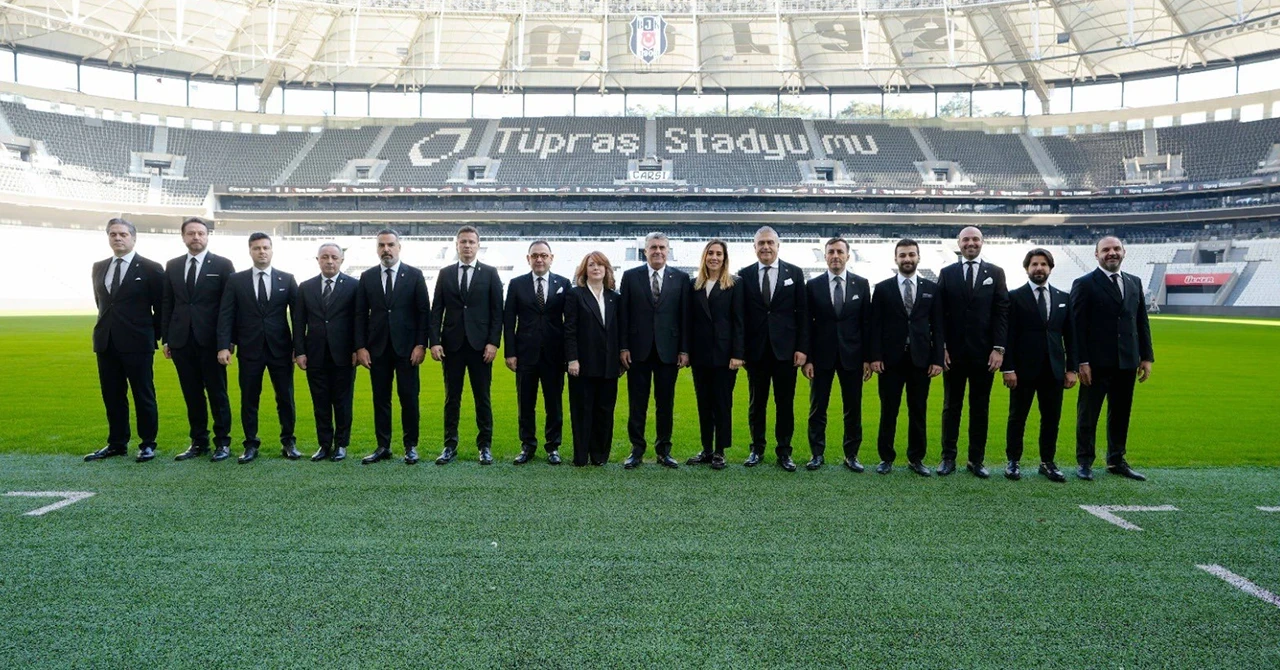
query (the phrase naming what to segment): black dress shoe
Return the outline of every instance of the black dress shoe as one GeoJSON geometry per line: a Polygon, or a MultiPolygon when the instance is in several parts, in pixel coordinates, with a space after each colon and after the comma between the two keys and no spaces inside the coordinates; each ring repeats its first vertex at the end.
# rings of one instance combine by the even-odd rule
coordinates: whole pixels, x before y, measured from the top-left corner
{"type": "Polygon", "coordinates": [[[209,452],[209,448],[205,446],[190,445],[186,450],[175,457],[175,461],[184,461],[193,458],[205,455],[209,452]]]}
{"type": "Polygon", "coordinates": [[[712,455],[710,463],[713,470],[724,470],[727,464],[724,455],[718,453],[712,455]]]}
{"type": "Polygon", "coordinates": [[[1082,464],[1078,466],[1076,473],[1077,478],[1086,481],[1092,481],[1094,478],[1092,467],[1089,465],[1082,464]]]}
{"type": "Polygon", "coordinates": [[[914,473],[921,476],[926,477],[930,476],[931,474],[930,470],[920,462],[908,462],[908,469],[914,473]]]}
{"type": "Polygon", "coordinates": [[[852,458],[848,458],[844,459],[843,464],[846,468],[856,473],[862,473],[865,469],[856,457],[852,458]]]}
{"type": "Polygon", "coordinates": [[[978,463],[968,462],[966,465],[967,470],[977,477],[982,479],[986,479],[990,477],[990,473],[983,463],[978,463]]]}
{"type": "Polygon", "coordinates": [[[712,459],[712,452],[704,450],[686,460],[686,465],[692,465],[709,464],[712,459]]]}
{"type": "MultiPolygon", "coordinates": [[[[1019,462],[1015,460],[1009,460],[1004,471],[1004,476],[1010,480],[1021,480],[1021,474],[1019,462]]],[[[1041,467],[1043,471],[1043,466],[1041,466],[1041,467]]]]}
{"type": "Polygon", "coordinates": [[[340,462],[346,458],[346,447],[335,447],[330,458],[334,462],[340,462]]]}
{"type": "Polygon", "coordinates": [[[662,466],[672,469],[678,468],[678,462],[669,455],[659,455],[657,458],[657,463],[662,466]]]}
{"type": "Polygon", "coordinates": [[[302,454],[299,452],[294,444],[290,444],[282,446],[282,456],[289,460],[297,460],[301,458],[302,454]]]}
{"type": "Polygon", "coordinates": [[[887,461],[881,461],[877,466],[875,471],[879,474],[884,475],[889,475],[892,471],[892,463],[887,461]]]}
{"type": "Polygon", "coordinates": [[[762,463],[764,459],[762,454],[752,451],[744,463],[745,467],[753,467],[762,463]]]}
{"type": "Polygon", "coordinates": [[[558,465],[562,463],[562,460],[560,456],[557,451],[552,451],[547,454],[547,461],[549,465],[558,465]]]}
{"type": "Polygon", "coordinates": [[[529,462],[533,457],[533,452],[529,450],[522,450],[520,454],[513,460],[513,464],[518,465],[522,465],[529,462]]]}
{"type": "Polygon", "coordinates": [[[313,462],[317,462],[322,461],[330,457],[330,447],[321,446],[313,455],[310,459],[313,462]]]}
{"type": "Polygon", "coordinates": [[[824,464],[824,457],[816,455],[811,458],[811,459],[805,466],[808,471],[815,471],[821,468],[824,464]]]}
{"type": "Polygon", "coordinates": [[[943,459],[938,466],[936,471],[939,476],[946,476],[955,472],[956,468],[956,464],[954,460],[950,459],[943,459]]]}
{"type": "Polygon", "coordinates": [[[490,447],[479,448],[478,460],[480,465],[489,465],[493,464],[493,459],[490,447]]]}
{"type": "Polygon", "coordinates": [[[155,448],[150,446],[146,447],[142,447],[139,451],[135,461],[141,463],[154,459],[155,455],[155,448]]]}
{"type": "Polygon", "coordinates": [[[435,461],[435,464],[440,465],[445,465],[455,460],[457,455],[456,448],[452,448],[446,447],[435,461]]]}
{"type": "Polygon", "coordinates": [[[1146,476],[1132,469],[1126,461],[1122,460],[1119,463],[1107,466],[1107,472],[1138,481],[1146,481],[1146,476]]]}
{"type": "MultiPolygon", "coordinates": [[[[211,459],[212,462],[219,462],[228,459],[231,455],[229,446],[219,446],[214,449],[211,459]]],[[[256,448],[255,450],[255,456],[256,454],[256,448]]]]}
{"type": "MultiPolygon", "coordinates": [[[[251,462],[257,458],[259,449],[258,447],[250,446],[245,448],[244,454],[237,459],[238,464],[245,464],[251,462]]],[[[217,455],[215,451],[215,461],[217,455]]]]}
{"type": "Polygon", "coordinates": [[[117,456],[127,455],[127,447],[105,447],[83,457],[85,462],[89,462],[117,456]]]}
{"type": "Polygon", "coordinates": [[[1039,473],[1047,479],[1054,482],[1061,483],[1066,483],[1066,477],[1055,463],[1051,462],[1043,463],[1039,466],[1039,473]]]}
{"type": "Polygon", "coordinates": [[[633,453],[626,458],[623,465],[624,469],[634,469],[643,463],[641,456],[633,453]]]}
{"type": "Polygon", "coordinates": [[[605,461],[598,461],[592,460],[591,463],[594,466],[601,467],[605,466],[607,462],[605,461]]]}
{"type": "Polygon", "coordinates": [[[415,446],[407,446],[403,460],[406,465],[414,465],[420,460],[415,446]]]}
{"type": "Polygon", "coordinates": [[[367,465],[390,459],[392,455],[389,447],[385,447],[379,446],[374,452],[362,459],[361,463],[367,465]]]}
{"type": "Polygon", "coordinates": [[[798,468],[789,456],[785,457],[778,457],[777,462],[778,466],[788,472],[795,472],[798,468]]]}

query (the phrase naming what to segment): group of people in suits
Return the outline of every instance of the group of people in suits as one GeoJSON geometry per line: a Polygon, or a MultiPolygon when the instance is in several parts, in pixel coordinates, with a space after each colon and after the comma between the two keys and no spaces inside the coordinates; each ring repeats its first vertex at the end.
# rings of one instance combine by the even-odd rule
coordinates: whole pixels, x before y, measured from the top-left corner
{"type": "Polygon", "coordinates": [[[704,246],[694,277],[669,265],[669,239],[656,231],[644,239],[644,263],[615,278],[612,262],[599,250],[586,255],[569,278],[550,272],[555,259],[549,241],[537,240],[528,247],[529,272],[510,281],[504,301],[498,269],[478,261],[480,237],[474,226],[462,226],[455,237],[458,261],[441,269],[430,296],[422,271],[400,261],[400,236],[391,229],[377,234],[378,263],[356,278],[341,273],[345,251],[333,242],[319,246],[319,274],[301,283],[272,266],[272,238],[260,232],[248,238],[252,268],[236,273],[230,261],[206,251],[212,222],[193,216],[181,225],[188,252],[162,267],[134,253],[136,229],[122,218],[106,225],[113,256],[92,268],[98,318],[93,337],[109,430],[107,445],[85,460],[125,455],[131,439],[127,394],[133,395],[140,441],[137,461],[154,459],[158,421],[152,370],[157,342],[175,365],[188,411],[190,443],[178,461],[211,453],[214,462],[230,457],[231,416],[225,367],[237,356],[245,464],[259,455],[258,410],[264,373],[274,388],[283,457],[298,460],[292,365],[305,371],[313,402],[318,448],[311,460],[343,460],[350,446],[355,367],[369,369],[377,445],[365,465],[392,458],[392,386],[398,398],[405,464],[418,463],[420,367],[429,353],[444,372],[444,443],[437,465],[456,460],[463,382],[469,378],[475,409],[479,463],[493,463],[492,365],[505,338],[504,364],[517,376],[519,466],[536,458],[538,395],[543,399],[543,446],[548,464],[561,463],[563,395],[567,372],[573,465],[603,465],[610,459],[619,379],[628,378],[627,470],[643,464],[651,403],[656,463],[676,469],[672,440],[676,387],[681,368],[692,368],[702,448],[685,463],[723,469],[732,439],[733,400],[738,371],[746,368],[751,468],[765,462],[769,400],[772,394],[774,452],[778,466],[793,472],[794,394],[799,373],[809,382],[809,470],[824,467],[829,400],[837,377],[843,405],[842,465],[860,473],[862,386],[877,374],[880,405],[877,472],[888,475],[897,459],[896,428],[904,391],[908,411],[907,468],[925,477],[927,403],[932,378],[944,377],[940,476],[955,472],[966,392],[969,406],[966,470],[984,479],[990,395],[997,372],[1010,392],[1005,477],[1020,479],[1026,421],[1034,400],[1040,408],[1039,473],[1053,481],[1066,481],[1054,460],[1064,391],[1081,384],[1077,407],[1077,477],[1092,479],[1098,416],[1108,406],[1106,466],[1112,473],[1143,480],[1126,462],[1126,440],[1135,384],[1150,377],[1154,357],[1141,280],[1120,270],[1125,246],[1114,236],[1097,241],[1098,269],[1076,280],[1069,293],[1050,285],[1054,256],[1040,247],[1027,253],[1023,263],[1029,282],[1010,293],[1003,269],[982,259],[982,231],[967,226],[957,238],[961,256],[933,281],[919,274],[920,244],[908,238],[896,242],[894,276],[874,285],[848,269],[851,246],[838,236],[823,245],[827,271],[814,278],[779,258],[780,236],[766,225],[753,236],[756,261],[732,273],[726,242],[715,238],[704,246]]]}

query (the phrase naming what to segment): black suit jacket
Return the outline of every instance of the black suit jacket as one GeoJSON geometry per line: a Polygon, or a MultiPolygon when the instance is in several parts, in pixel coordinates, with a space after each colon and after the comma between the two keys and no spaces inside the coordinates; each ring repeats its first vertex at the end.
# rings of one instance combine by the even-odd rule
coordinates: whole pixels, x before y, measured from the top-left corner
{"type": "Polygon", "coordinates": [[[906,354],[904,347],[910,338],[910,364],[920,368],[943,364],[944,352],[943,312],[937,284],[918,275],[913,310],[907,314],[898,285],[899,275],[895,275],[874,286],[870,361],[883,361],[887,366],[901,363],[906,354]]]}
{"type": "Polygon", "coordinates": [[[498,346],[501,340],[503,324],[502,285],[496,268],[477,262],[470,274],[468,292],[464,298],[459,285],[459,267],[457,263],[442,268],[437,278],[430,311],[429,346],[442,345],[446,352],[457,351],[465,344],[477,351],[482,351],[486,345],[498,346]]]}
{"type": "Polygon", "coordinates": [[[544,284],[544,306],[540,308],[537,303],[534,276],[532,272],[513,279],[509,285],[504,307],[505,358],[517,357],[517,370],[533,370],[543,359],[559,365],[564,363],[564,306],[572,288],[570,281],[565,277],[551,273],[546,276],[544,284]]]}
{"type": "Polygon", "coordinates": [[[738,272],[743,284],[746,361],[779,360],[791,360],[795,352],[809,353],[809,321],[804,272],[799,267],[779,260],[777,264],[777,276],[769,307],[765,306],[761,293],[759,263],[753,263],[738,272]]]}
{"type": "Polygon", "coordinates": [[[871,335],[871,295],[869,282],[864,278],[846,270],[844,285],[844,303],[839,317],[835,314],[828,273],[824,272],[807,283],[807,297],[810,319],[810,345],[808,349],[808,362],[821,369],[861,370],[864,362],[870,362],[868,345],[871,335]]]}
{"type": "Polygon", "coordinates": [[[1020,382],[1033,381],[1046,374],[1058,380],[1064,379],[1066,371],[1075,371],[1076,365],[1074,346],[1073,318],[1069,293],[1050,286],[1046,298],[1049,304],[1049,318],[1046,323],[1038,306],[1033,285],[1029,282],[1010,293],[1011,306],[1009,316],[1008,344],[1001,368],[1001,372],[1016,372],[1020,382]]]}
{"type": "Polygon", "coordinates": [[[564,348],[566,361],[579,361],[580,376],[615,379],[621,376],[620,361],[619,310],[620,296],[616,291],[604,290],[605,314],[602,320],[599,306],[589,287],[574,287],[569,293],[564,306],[564,348]]]}
{"type": "Polygon", "coordinates": [[[389,346],[395,355],[408,358],[415,346],[427,346],[430,314],[430,303],[422,271],[401,262],[390,301],[385,297],[383,281],[385,268],[380,264],[365,270],[359,280],[355,315],[354,344],[356,349],[366,348],[372,356],[381,356],[389,346]]]}
{"type": "Polygon", "coordinates": [[[161,320],[165,278],[163,268],[157,263],[135,253],[130,266],[121,268],[122,274],[121,284],[114,294],[108,292],[105,282],[110,281],[109,273],[114,273],[114,257],[95,263],[92,269],[93,290],[98,313],[93,332],[93,351],[104,352],[110,347],[121,353],[141,353],[155,351],[161,331],[161,320]]]}
{"type": "Polygon", "coordinates": [[[354,330],[358,289],[358,280],[340,272],[334,277],[333,292],[327,306],[322,297],[324,277],[319,275],[300,283],[294,331],[294,354],[308,356],[308,366],[327,364],[351,366],[354,349],[354,330]],[[330,360],[323,360],[327,349],[330,360]]]}
{"type": "Polygon", "coordinates": [[[186,288],[187,254],[173,259],[166,263],[161,322],[162,340],[172,348],[180,348],[192,343],[204,347],[213,347],[217,344],[218,326],[222,295],[227,282],[235,271],[231,260],[211,253],[206,254],[204,262],[199,269],[194,294],[189,296],[186,288]]]}
{"type": "Polygon", "coordinates": [[[255,296],[256,270],[252,268],[232,275],[223,294],[218,325],[218,349],[231,349],[233,345],[237,346],[237,357],[248,360],[291,360],[293,352],[293,343],[289,319],[297,319],[298,287],[293,275],[271,268],[270,297],[265,307],[260,307],[255,296]]]}
{"type": "Polygon", "coordinates": [[[1145,298],[1141,280],[1133,275],[1121,273],[1124,283],[1124,298],[1100,268],[1074,281],[1071,294],[1078,362],[1100,368],[1137,369],[1141,361],[1155,362],[1145,298]]]}
{"type": "Polygon", "coordinates": [[[1004,271],[999,267],[984,261],[975,266],[977,276],[971,289],[965,281],[963,261],[947,266],[940,273],[938,283],[942,301],[946,350],[954,363],[967,363],[985,367],[994,347],[1007,347],[1009,296],[1004,271]]]}
{"type": "Polygon", "coordinates": [[[743,294],[743,280],[735,277],[735,284],[727,290],[722,290],[718,284],[714,285],[709,296],[704,289],[694,288],[691,281],[689,288],[689,317],[687,323],[690,365],[728,368],[730,358],[745,360],[745,336],[743,294]]]}
{"type": "Polygon", "coordinates": [[[688,353],[688,333],[686,327],[689,288],[691,283],[688,274],[669,266],[663,268],[663,280],[660,297],[655,301],[650,282],[652,269],[646,264],[624,272],[620,286],[621,299],[619,314],[622,341],[621,348],[630,352],[633,361],[646,361],[655,348],[661,363],[676,364],[679,353],[688,353]]]}

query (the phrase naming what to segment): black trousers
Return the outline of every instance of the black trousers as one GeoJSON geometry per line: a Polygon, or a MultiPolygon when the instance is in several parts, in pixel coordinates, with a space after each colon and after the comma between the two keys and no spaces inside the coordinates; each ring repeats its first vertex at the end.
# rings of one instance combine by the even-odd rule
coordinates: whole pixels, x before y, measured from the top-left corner
{"type": "Polygon", "coordinates": [[[618,382],[617,378],[583,377],[570,376],[568,381],[573,442],[573,461],[575,465],[603,464],[608,461],[611,450],[618,382]]]}
{"type": "Polygon", "coordinates": [[[1092,371],[1092,385],[1080,387],[1077,405],[1076,455],[1078,464],[1092,465],[1096,458],[1095,444],[1098,420],[1105,400],[1107,406],[1107,443],[1106,464],[1115,465],[1125,458],[1127,438],[1137,371],[1094,367],[1092,371]]]}
{"type": "Polygon", "coordinates": [[[765,427],[770,387],[772,383],[776,414],[775,425],[776,453],[778,457],[789,457],[792,452],[791,442],[794,431],[794,400],[796,381],[796,370],[791,359],[783,360],[765,359],[760,361],[748,362],[746,366],[749,386],[749,399],[748,418],[751,441],[750,449],[754,453],[763,454],[766,444],[765,427]]]}
{"type": "Polygon", "coordinates": [[[731,445],[733,392],[736,384],[737,370],[731,370],[727,366],[695,366],[691,368],[699,417],[702,452],[713,452],[723,454],[731,445]]]}
{"type": "Polygon", "coordinates": [[[563,399],[565,366],[563,362],[549,360],[544,357],[537,365],[524,369],[518,368],[516,374],[518,401],[518,429],[522,452],[532,453],[537,450],[536,415],[538,392],[541,387],[546,419],[544,429],[544,447],[547,453],[556,451],[561,447],[563,424],[563,399]]]}
{"type": "Polygon", "coordinates": [[[306,374],[312,399],[318,443],[321,448],[349,447],[352,423],[355,368],[350,365],[333,365],[326,356],[324,364],[309,364],[306,374]]]}
{"type": "Polygon", "coordinates": [[[814,376],[811,381],[808,432],[810,448],[813,456],[824,456],[829,402],[834,379],[839,377],[843,408],[843,451],[845,459],[853,459],[857,457],[863,438],[861,405],[863,386],[861,369],[851,370],[836,367],[825,369],[815,367],[814,376]]]}
{"type": "Polygon", "coordinates": [[[1027,420],[1033,400],[1037,398],[1040,416],[1039,451],[1041,462],[1051,462],[1055,460],[1064,391],[1063,380],[1057,379],[1051,374],[1043,374],[1035,379],[1025,379],[1019,375],[1017,388],[1010,390],[1009,415],[1006,436],[1006,455],[1009,461],[1021,460],[1024,450],[1024,436],[1027,420]]]}
{"type": "Polygon", "coordinates": [[[907,458],[909,462],[921,462],[927,453],[926,430],[926,418],[930,381],[927,368],[915,367],[905,356],[903,361],[896,365],[886,367],[879,377],[878,388],[881,405],[881,412],[877,444],[880,460],[891,463],[896,459],[895,442],[897,423],[904,386],[906,391],[908,411],[908,435],[907,458]]]}
{"type": "Polygon", "coordinates": [[[373,357],[370,372],[375,420],[375,433],[378,447],[389,448],[392,436],[392,413],[391,398],[392,382],[394,378],[401,410],[403,442],[405,448],[418,445],[420,420],[419,399],[420,388],[419,367],[411,365],[409,357],[400,357],[388,346],[382,355],[373,357]]]}
{"type": "Polygon", "coordinates": [[[181,348],[171,348],[171,355],[175,365],[186,405],[192,445],[208,447],[210,443],[209,412],[212,411],[213,445],[221,447],[230,445],[231,411],[228,394],[226,367],[217,361],[217,350],[212,347],[201,347],[193,342],[181,348]]]}
{"type": "Polygon", "coordinates": [[[295,429],[296,415],[292,361],[288,359],[275,361],[238,359],[238,380],[241,392],[240,411],[245,447],[260,447],[258,432],[258,419],[264,372],[269,375],[275,396],[277,413],[281,428],[280,439],[282,445],[296,445],[295,429]]]}
{"type": "Polygon", "coordinates": [[[158,430],[158,413],[153,371],[154,351],[142,353],[119,353],[109,345],[107,351],[96,354],[101,392],[106,412],[108,424],[107,447],[126,449],[131,438],[128,394],[131,390],[136,411],[139,448],[156,447],[156,437],[158,430]]]}
{"type": "Polygon", "coordinates": [[[626,376],[629,404],[628,435],[633,455],[642,455],[646,449],[645,438],[651,383],[655,408],[656,426],[655,453],[660,456],[669,456],[672,448],[673,414],[675,388],[679,370],[678,365],[662,363],[655,349],[649,353],[646,361],[638,361],[633,358],[626,376]]]}
{"type": "Polygon", "coordinates": [[[492,363],[483,362],[483,353],[465,344],[459,349],[446,354],[442,362],[445,388],[444,419],[444,448],[457,449],[459,439],[458,429],[464,377],[469,377],[474,402],[477,431],[476,445],[478,449],[490,448],[492,443],[493,421],[490,393],[492,374],[492,363]]]}
{"type": "Polygon", "coordinates": [[[966,385],[968,386],[969,404],[968,445],[968,461],[981,464],[984,460],[988,435],[990,397],[994,376],[988,369],[985,361],[958,363],[953,359],[951,368],[943,373],[944,399],[942,414],[942,460],[956,460],[958,452],[958,442],[964,406],[966,385]]]}

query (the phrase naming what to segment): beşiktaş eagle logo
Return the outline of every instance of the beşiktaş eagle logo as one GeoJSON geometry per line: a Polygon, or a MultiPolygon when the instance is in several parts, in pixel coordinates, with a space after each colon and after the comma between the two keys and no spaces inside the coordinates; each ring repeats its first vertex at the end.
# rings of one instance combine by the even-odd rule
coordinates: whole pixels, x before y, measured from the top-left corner
{"type": "Polygon", "coordinates": [[[668,45],[666,33],[667,23],[661,15],[641,15],[633,18],[630,24],[631,32],[629,47],[632,54],[643,61],[646,65],[650,65],[666,52],[668,45]]]}

